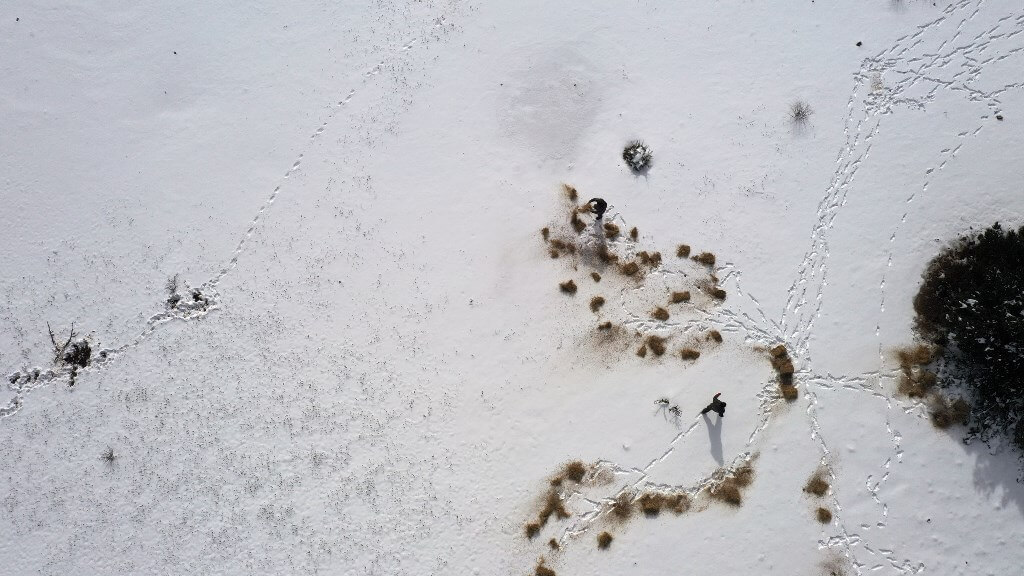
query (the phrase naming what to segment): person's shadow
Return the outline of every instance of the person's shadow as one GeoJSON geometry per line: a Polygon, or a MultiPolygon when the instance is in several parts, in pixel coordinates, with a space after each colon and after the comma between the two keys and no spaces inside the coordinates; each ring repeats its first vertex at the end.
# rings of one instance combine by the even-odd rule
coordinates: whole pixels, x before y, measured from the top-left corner
{"type": "Polygon", "coordinates": [[[708,425],[707,427],[709,436],[711,454],[720,467],[724,465],[723,449],[721,435],[722,417],[717,417],[713,423],[706,413],[701,416],[703,416],[708,425]]]}

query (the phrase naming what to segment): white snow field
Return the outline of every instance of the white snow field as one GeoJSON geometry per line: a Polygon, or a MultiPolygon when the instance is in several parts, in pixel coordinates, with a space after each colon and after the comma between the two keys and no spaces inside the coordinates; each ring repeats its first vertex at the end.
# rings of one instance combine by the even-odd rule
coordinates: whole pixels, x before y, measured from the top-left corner
{"type": "Polygon", "coordinates": [[[1024,5],[1018,0],[845,0],[810,2],[591,0],[162,3],[12,0],[0,7],[0,428],[0,575],[212,574],[484,575],[837,574],[1024,575],[1024,492],[1015,451],[961,442],[963,427],[938,431],[921,403],[896,395],[896,349],[914,342],[912,299],[927,261],[958,234],[994,224],[1024,225],[1020,154],[1024,146],[1024,5]],[[588,214],[577,236],[563,182],[611,204],[605,219],[622,230],[605,244],[623,263],[659,251],[663,260],[628,277],[599,258],[604,236],[588,214]],[[689,511],[617,518],[612,502],[654,493],[687,498],[689,511]],[[63,339],[73,327],[94,349],[92,364],[77,371],[56,363],[46,323],[63,339]],[[782,344],[795,364],[796,401],[783,400],[768,350],[782,344]],[[755,472],[737,507],[708,496],[748,464],[755,472]],[[623,163],[622,150],[634,138],[651,146],[654,166],[636,175],[623,163]],[[696,416],[717,391],[728,404],[726,418],[696,416]],[[682,243],[717,256],[709,268],[676,254],[682,243]],[[550,482],[574,459],[587,464],[582,481],[550,482]],[[651,334],[667,338],[665,356],[635,354],[651,334]],[[547,498],[565,507],[527,538],[547,498]],[[831,487],[820,499],[802,489],[818,469],[831,487]],[[539,230],[570,243],[554,260],[539,230]],[[184,300],[170,307],[166,282],[176,274],[184,300]],[[802,121],[789,116],[798,101],[813,111],[802,121]],[[668,305],[670,292],[684,290],[692,300],[668,305]],[[707,295],[713,273],[725,301],[707,295]],[[700,358],[682,361],[682,347],[696,348],[700,358]],[[605,530],[615,538],[606,550],[596,545],[605,530]],[[571,279],[579,289],[569,296],[557,285],[571,279]],[[667,321],[649,316],[658,305],[670,312],[667,321]]]}

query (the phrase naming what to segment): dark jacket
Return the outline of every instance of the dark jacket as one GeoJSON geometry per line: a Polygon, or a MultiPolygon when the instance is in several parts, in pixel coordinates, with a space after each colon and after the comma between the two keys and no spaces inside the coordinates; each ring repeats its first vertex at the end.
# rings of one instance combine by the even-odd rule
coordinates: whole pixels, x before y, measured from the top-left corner
{"type": "Polygon", "coordinates": [[[717,398],[722,394],[719,393],[715,394],[711,403],[700,412],[701,416],[711,411],[716,412],[720,417],[724,417],[725,408],[727,404],[717,398]]]}

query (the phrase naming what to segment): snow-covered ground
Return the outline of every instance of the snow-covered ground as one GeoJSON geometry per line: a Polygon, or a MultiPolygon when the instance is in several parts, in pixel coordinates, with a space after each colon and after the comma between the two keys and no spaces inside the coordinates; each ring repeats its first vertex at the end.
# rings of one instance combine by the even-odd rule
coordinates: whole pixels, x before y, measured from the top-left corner
{"type": "Polygon", "coordinates": [[[1018,0],[778,2],[462,1],[198,4],[73,2],[50,6],[16,0],[0,8],[0,294],[0,463],[0,574],[532,574],[540,561],[558,574],[1019,574],[1024,561],[1024,488],[1014,452],[961,443],[962,429],[935,430],[921,405],[895,394],[895,349],[913,342],[911,299],[927,261],[949,240],[972,227],[1024,224],[1024,202],[1017,160],[1024,143],[1024,9],[1018,0]],[[582,235],[569,228],[564,182],[610,203],[607,219],[623,231],[606,245],[625,261],[642,251],[662,253],[663,262],[629,278],[593,256],[603,236],[587,214],[582,235]],[[616,520],[607,507],[620,494],[688,494],[689,512],[616,520]],[[54,366],[47,324],[65,338],[72,325],[94,345],[95,359],[69,386],[70,368],[54,366]],[[706,497],[726,472],[750,462],[756,472],[737,509],[706,497]],[[795,363],[796,402],[781,399],[767,349],[783,343],[795,363]],[[653,168],[636,175],[622,162],[622,147],[637,138],[654,150],[653,168]],[[569,518],[552,517],[531,540],[524,533],[551,491],[563,498],[569,518]],[[202,299],[169,309],[166,280],[175,275],[202,299]],[[584,248],[553,260],[539,230],[543,228],[584,248]],[[572,459],[589,464],[584,482],[548,483],[572,459]],[[681,243],[717,255],[713,269],[675,255],[681,243]],[[822,469],[832,489],[820,500],[802,491],[813,472],[822,469]],[[666,356],[634,354],[651,333],[669,338],[666,356]],[[696,416],[716,391],[729,403],[726,418],[696,416]],[[700,289],[713,272],[728,297],[718,302],[700,289]],[[789,116],[796,101],[813,110],[804,122],[789,116]],[[677,290],[691,290],[690,303],[666,304],[677,290]],[[615,536],[607,551],[595,545],[603,530],[615,536]],[[683,346],[700,349],[696,361],[678,358],[683,346]],[[557,284],[572,279],[579,291],[563,295],[557,284]],[[649,317],[656,305],[671,312],[668,321],[649,317]],[[834,515],[826,524],[814,518],[819,505],[834,515]]]}

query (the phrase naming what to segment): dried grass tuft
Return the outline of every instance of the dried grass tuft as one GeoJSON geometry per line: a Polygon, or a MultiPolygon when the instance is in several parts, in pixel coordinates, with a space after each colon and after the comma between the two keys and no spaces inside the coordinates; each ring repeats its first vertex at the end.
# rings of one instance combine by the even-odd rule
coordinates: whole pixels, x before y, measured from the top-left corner
{"type": "Polygon", "coordinates": [[[616,519],[623,520],[630,518],[633,512],[632,496],[629,492],[624,492],[618,496],[611,506],[611,512],[616,519]]]}
{"type": "Polygon", "coordinates": [[[609,320],[598,325],[598,330],[606,331],[611,330],[612,326],[612,324],[609,320]]]}
{"type": "Polygon", "coordinates": [[[609,532],[605,531],[598,535],[597,542],[598,548],[603,550],[609,548],[614,538],[609,532]]]}
{"type": "Polygon", "coordinates": [[[635,262],[632,261],[620,266],[619,269],[622,274],[628,276],[633,276],[637,274],[640,270],[639,265],[635,262]]]}
{"type": "Polygon", "coordinates": [[[897,356],[901,367],[906,370],[916,366],[923,366],[932,362],[934,349],[926,345],[920,344],[912,347],[902,348],[897,351],[897,356]]]}
{"type": "Polygon", "coordinates": [[[780,358],[788,356],[787,348],[781,344],[774,347],[770,351],[770,353],[773,358],[780,358]]]}
{"type": "Polygon", "coordinates": [[[590,302],[590,309],[595,313],[599,311],[601,307],[606,303],[605,299],[601,296],[594,296],[590,302]]]}
{"type": "Polygon", "coordinates": [[[716,260],[714,254],[709,252],[703,252],[698,255],[693,257],[692,259],[697,262],[703,264],[707,266],[714,266],[716,260]]]}
{"type": "Polygon", "coordinates": [[[823,524],[826,524],[831,522],[833,516],[831,511],[823,507],[819,507],[816,511],[816,517],[819,522],[823,524]]]}
{"type": "Polygon", "coordinates": [[[528,539],[532,539],[536,537],[539,533],[541,528],[540,524],[536,522],[526,523],[525,532],[528,539]]]}
{"type": "Polygon", "coordinates": [[[581,461],[575,460],[566,464],[561,475],[563,477],[574,482],[578,483],[582,482],[588,470],[587,466],[581,461]]]}
{"type": "Polygon", "coordinates": [[[830,487],[823,470],[817,470],[808,480],[803,490],[803,491],[818,497],[823,497],[828,491],[830,487]]]}
{"type": "Polygon", "coordinates": [[[651,317],[657,320],[662,321],[667,321],[670,317],[669,312],[661,307],[656,307],[651,313],[651,317]]]}
{"type": "Polygon", "coordinates": [[[601,280],[601,275],[597,272],[591,272],[591,274],[590,275],[594,281],[595,282],[600,282],[601,280]]]}
{"type": "Polygon", "coordinates": [[[671,295],[671,303],[680,303],[687,302],[691,299],[691,295],[689,291],[674,291],[671,295]]]}
{"type": "Polygon", "coordinates": [[[725,300],[727,296],[726,291],[716,286],[711,286],[706,288],[706,292],[712,297],[718,300],[725,300]]]}
{"type": "Polygon", "coordinates": [[[535,569],[535,576],[557,576],[556,572],[552,569],[545,566],[542,558],[535,569]]]}
{"type": "Polygon", "coordinates": [[[638,231],[637,227],[632,227],[629,233],[630,238],[635,241],[638,239],[638,231]]]}
{"type": "Polygon", "coordinates": [[[652,517],[658,516],[663,508],[666,506],[666,499],[665,495],[658,493],[648,493],[641,496],[638,501],[639,508],[645,516],[652,517]]]}
{"type": "Polygon", "coordinates": [[[720,332],[716,330],[711,330],[708,334],[708,339],[709,339],[717,343],[723,343],[723,338],[720,332]]]}
{"type": "Polygon", "coordinates": [[[578,193],[576,189],[572,186],[567,184],[563,184],[563,190],[569,200],[575,204],[578,200],[578,193]]]}
{"type": "Polygon", "coordinates": [[[677,248],[676,255],[680,258],[685,258],[689,257],[691,250],[690,246],[685,244],[680,244],[677,248]]]}
{"type": "Polygon", "coordinates": [[[618,225],[611,222],[606,222],[603,227],[606,238],[611,239],[615,239],[620,235],[621,231],[618,225]]]}
{"type": "Polygon", "coordinates": [[[549,254],[552,259],[556,259],[559,258],[560,254],[558,250],[553,248],[549,250],[549,254]]]}
{"type": "Polygon", "coordinates": [[[662,356],[666,351],[665,338],[655,335],[651,335],[647,337],[646,342],[647,347],[657,356],[662,356]]]}
{"type": "Polygon", "coordinates": [[[644,359],[647,355],[647,345],[643,345],[637,350],[636,355],[644,359]]]}
{"type": "Polygon", "coordinates": [[[780,383],[779,388],[781,396],[788,402],[792,402],[798,399],[799,395],[797,388],[793,384],[789,383],[780,383]]]}
{"type": "Polygon", "coordinates": [[[572,211],[570,218],[570,223],[577,234],[581,233],[586,229],[586,224],[579,217],[577,211],[572,211]]]}
{"type": "Polygon", "coordinates": [[[550,231],[548,227],[545,227],[541,229],[541,235],[546,243],[549,239],[550,235],[550,231]]]}
{"type": "Polygon", "coordinates": [[[559,287],[562,292],[570,295],[574,295],[577,291],[577,287],[574,281],[570,279],[570,280],[559,284],[559,287]]]}
{"type": "Polygon", "coordinates": [[[553,550],[559,550],[560,546],[556,538],[551,538],[548,543],[549,547],[553,550]]]}
{"type": "Polygon", "coordinates": [[[970,413],[970,406],[964,399],[960,398],[950,401],[945,398],[936,398],[932,403],[929,413],[932,422],[937,428],[944,429],[956,424],[967,425],[970,413]]]}
{"type": "Polygon", "coordinates": [[[694,349],[690,348],[685,348],[680,350],[680,354],[681,358],[685,361],[695,360],[700,357],[700,352],[694,349]]]}

